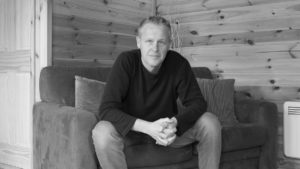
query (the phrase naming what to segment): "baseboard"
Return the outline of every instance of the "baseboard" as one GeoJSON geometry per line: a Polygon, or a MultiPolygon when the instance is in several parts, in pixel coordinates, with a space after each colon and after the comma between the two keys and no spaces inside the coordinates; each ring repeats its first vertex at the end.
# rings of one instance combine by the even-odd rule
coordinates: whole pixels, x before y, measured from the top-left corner
{"type": "Polygon", "coordinates": [[[31,152],[30,148],[12,145],[11,145],[4,143],[0,143],[0,163],[1,163],[13,166],[24,169],[31,169],[31,152]]]}

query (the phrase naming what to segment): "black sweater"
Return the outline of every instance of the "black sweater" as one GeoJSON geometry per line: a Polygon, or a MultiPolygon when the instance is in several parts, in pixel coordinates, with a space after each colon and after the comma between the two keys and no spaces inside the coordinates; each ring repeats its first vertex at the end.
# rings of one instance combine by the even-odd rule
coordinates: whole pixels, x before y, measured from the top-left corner
{"type": "Polygon", "coordinates": [[[178,122],[177,130],[177,134],[180,135],[192,126],[195,122],[206,110],[206,105],[191,68],[187,60],[175,51],[169,51],[157,74],[152,74],[142,65],[140,50],[132,50],[121,54],[116,60],[111,71],[111,73],[108,79],[100,108],[100,120],[110,121],[121,135],[125,136],[131,129],[137,118],[152,122],[160,118],[171,117],[175,116],[178,122]],[[176,99],[179,97],[185,107],[186,107],[182,113],[178,114],[176,99]]]}

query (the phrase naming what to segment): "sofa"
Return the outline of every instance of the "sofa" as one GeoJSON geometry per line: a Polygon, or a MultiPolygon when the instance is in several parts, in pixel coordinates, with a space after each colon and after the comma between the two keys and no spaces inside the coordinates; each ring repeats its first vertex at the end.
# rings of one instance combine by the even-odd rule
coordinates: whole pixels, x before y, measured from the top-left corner
{"type": "MultiPolygon", "coordinates": [[[[94,148],[91,136],[91,132],[98,121],[96,115],[86,110],[75,108],[75,87],[74,83],[75,79],[75,75],[97,80],[101,81],[105,81],[109,74],[111,68],[104,68],[96,67],[92,68],[82,67],[70,67],[50,66],[42,69],[39,80],[40,86],[40,95],[41,101],[34,104],[33,111],[33,169],[100,169],[99,163],[95,154],[94,148]]],[[[234,111],[238,124],[228,125],[222,127],[222,152],[221,156],[220,169],[276,169],[277,109],[276,104],[265,101],[252,99],[248,92],[236,91],[234,95],[234,111]]],[[[141,140],[124,148],[129,169],[130,168],[141,169],[197,169],[197,154],[194,144],[178,149],[156,145],[149,141],[141,141],[141,140]]],[[[196,77],[209,79],[213,78],[211,71],[207,68],[203,67],[192,68],[196,77]]]]}

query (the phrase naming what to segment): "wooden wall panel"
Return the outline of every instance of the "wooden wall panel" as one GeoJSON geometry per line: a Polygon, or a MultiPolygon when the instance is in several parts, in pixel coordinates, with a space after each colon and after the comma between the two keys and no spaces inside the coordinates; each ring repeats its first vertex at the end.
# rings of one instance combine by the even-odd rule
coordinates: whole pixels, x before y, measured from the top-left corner
{"type": "Polygon", "coordinates": [[[138,23],[144,18],[152,14],[152,0],[110,0],[106,1],[84,0],[53,0],[53,65],[69,65],[92,66],[111,66],[116,57],[123,51],[136,48],[135,34],[138,23]]]}
{"type": "Polygon", "coordinates": [[[229,0],[157,0],[158,12],[160,15],[179,14],[189,13],[202,11],[206,11],[216,9],[223,9],[235,7],[253,6],[257,6],[265,4],[275,3],[278,2],[282,2],[282,0],[233,0],[227,1],[229,0]]]}
{"type": "Polygon", "coordinates": [[[250,92],[254,98],[274,102],[277,106],[279,111],[278,116],[280,123],[278,127],[278,169],[296,169],[300,168],[300,160],[288,158],[283,155],[283,135],[282,131],[283,103],[289,100],[300,99],[300,0],[233,0],[229,1],[225,0],[157,0],[158,15],[159,14],[171,20],[173,31],[174,48],[188,59],[192,66],[207,66],[212,70],[215,76],[221,79],[232,78],[236,80],[235,84],[237,90],[244,90],[250,92]]]}

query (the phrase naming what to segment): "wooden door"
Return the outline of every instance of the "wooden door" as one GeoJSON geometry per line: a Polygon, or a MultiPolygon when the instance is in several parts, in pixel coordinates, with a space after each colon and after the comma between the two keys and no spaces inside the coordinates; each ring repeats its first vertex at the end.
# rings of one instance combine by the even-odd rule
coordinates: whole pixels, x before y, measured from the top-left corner
{"type": "Polygon", "coordinates": [[[32,84],[33,80],[32,68],[32,29],[33,5],[31,0],[0,0],[0,163],[8,164],[22,168],[31,168],[31,153],[32,147],[31,130],[32,126],[31,107],[33,100],[32,94],[33,92],[32,84]]]}

